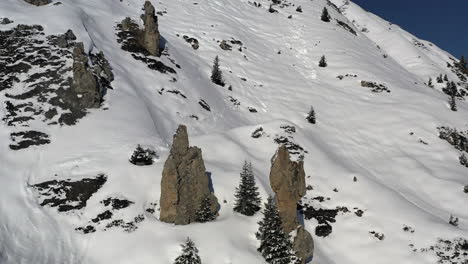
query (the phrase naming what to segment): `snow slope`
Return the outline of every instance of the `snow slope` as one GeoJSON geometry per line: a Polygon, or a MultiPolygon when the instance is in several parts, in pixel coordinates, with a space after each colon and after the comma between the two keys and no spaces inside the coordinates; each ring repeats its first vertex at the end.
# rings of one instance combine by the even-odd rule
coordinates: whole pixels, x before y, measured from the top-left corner
{"type": "MultiPolygon", "coordinates": [[[[179,245],[189,235],[199,248],[203,263],[265,263],[255,248],[258,243],[254,236],[261,214],[247,217],[233,213],[234,190],[238,183],[240,169],[245,159],[252,161],[263,200],[272,192],[268,180],[270,161],[278,145],[272,141],[276,134],[284,133],[280,126],[285,124],[295,126],[294,141],[308,151],[304,157],[308,184],[314,186],[305,199],[321,196],[332,198],[314,206],[332,209],[338,205],[365,210],[362,218],[351,213],[338,215],[331,234],[325,238],[315,236],[315,256],[312,263],[332,264],[349,263],[437,263],[432,252],[413,252],[409,244],[422,249],[436,243],[437,238],[451,239],[468,236],[468,198],[462,187],[468,184],[467,169],[458,163],[459,151],[438,138],[437,127],[443,125],[465,130],[468,107],[464,101],[458,101],[458,112],[452,112],[448,107],[446,94],[422,84],[429,77],[447,73],[451,79],[457,79],[446,66],[450,55],[369,13],[351,3],[345,6],[344,16],[323,0],[299,0],[273,14],[267,11],[270,2],[261,0],[262,8],[255,7],[246,0],[220,1],[152,1],[158,11],[168,11],[159,18],[159,29],[166,42],[166,51],[180,66],[172,83],[172,76],[153,71],[121,49],[114,28],[126,15],[138,20],[144,1],[140,0],[61,0],[62,4],[36,7],[19,0],[2,0],[0,4],[0,16],[15,20],[14,24],[0,26],[1,31],[19,24],[43,24],[46,34],[61,34],[71,28],[87,50],[102,50],[113,68],[115,77],[112,90],[104,97],[106,110],[94,109],[75,126],[50,126],[33,124],[51,135],[51,144],[15,151],[9,149],[9,133],[17,129],[0,123],[0,260],[1,264],[32,263],[171,263],[179,251],[179,245]],[[158,221],[157,216],[145,212],[145,208],[159,199],[161,172],[176,127],[182,123],[188,125],[191,144],[201,147],[207,170],[211,172],[216,195],[222,204],[219,218],[212,223],[175,226],[158,221]],[[104,172],[109,180],[88,202],[86,209],[60,214],[55,208],[41,207],[36,192],[29,185],[53,179],[90,177],[104,172]],[[117,213],[125,222],[142,213],[145,218],[136,231],[129,233],[117,228],[83,235],[74,228],[84,225],[103,210],[100,201],[110,196],[121,196],[133,201],[133,205],[117,213]],[[160,158],[153,166],[137,167],[127,161],[137,143],[157,149],[160,158]],[[215,55],[220,57],[222,72],[233,91],[211,84],[209,77],[215,55]],[[336,24],[335,20],[327,24],[319,19],[325,5],[333,18],[343,21],[358,30],[356,36],[336,24]],[[361,80],[386,84],[391,93],[375,93],[359,85],[361,80]],[[223,51],[217,41],[232,39],[242,40],[244,50],[223,51]],[[311,105],[317,113],[317,125],[311,125],[304,119],[311,105]],[[182,35],[198,38],[201,47],[194,51],[182,35]],[[255,139],[249,136],[260,125],[268,135],[255,139]],[[322,55],[326,55],[329,66],[321,69],[316,65],[322,55]],[[458,227],[447,224],[451,213],[461,220],[458,227]],[[168,93],[157,93],[162,90],[180,90],[187,98],[168,93]],[[370,231],[385,233],[385,239],[380,241],[371,235],[370,231]],[[212,108],[209,113],[197,103],[204,99],[212,108]],[[414,47],[413,38],[425,44],[428,50],[414,47]],[[414,227],[415,233],[403,232],[403,225],[414,227]],[[228,96],[238,99],[240,105],[233,105],[228,96]],[[339,81],[337,75],[356,74],[339,81]],[[298,5],[302,6],[303,13],[295,12],[298,5]],[[258,112],[250,113],[247,107],[254,107],[258,112]],[[370,33],[359,32],[366,26],[370,33]]],[[[313,235],[317,220],[306,220],[306,227],[313,235]]],[[[0,92],[0,101],[6,101],[5,92],[0,92]]],[[[341,8],[343,1],[333,0],[341,8]]],[[[0,115],[6,114],[6,109],[0,108],[0,115]]]]}

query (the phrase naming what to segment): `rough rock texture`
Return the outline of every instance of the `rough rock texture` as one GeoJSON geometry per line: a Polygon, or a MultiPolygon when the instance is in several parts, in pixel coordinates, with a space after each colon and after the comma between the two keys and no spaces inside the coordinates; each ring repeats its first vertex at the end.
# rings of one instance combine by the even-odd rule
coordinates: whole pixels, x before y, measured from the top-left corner
{"type": "Polygon", "coordinates": [[[205,198],[211,199],[212,211],[217,214],[219,207],[218,201],[213,192],[210,179],[205,170],[201,149],[194,147],[189,147],[188,135],[186,126],[180,125],[173,139],[173,143],[170,154],[165,163],[162,174],[161,186],[160,209],[160,220],[164,222],[179,224],[184,225],[195,221],[197,212],[205,198]]]}
{"type": "Polygon", "coordinates": [[[157,18],[155,15],[155,9],[153,5],[152,5],[150,1],[145,1],[144,8],[145,12],[142,17],[144,24],[144,28],[141,34],[141,44],[151,55],[158,56],[160,55],[159,48],[159,42],[160,34],[158,30],[158,23],[157,18]]]}
{"type": "Polygon", "coordinates": [[[85,53],[83,43],[77,43],[74,48],[73,53],[73,83],[72,88],[77,95],[79,95],[79,100],[75,101],[80,104],[85,108],[99,108],[101,101],[101,92],[97,81],[94,75],[92,70],[89,66],[88,62],[88,58],[85,53]]]}
{"type": "Polygon", "coordinates": [[[279,212],[283,222],[283,228],[286,233],[290,233],[295,230],[297,231],[293,244],[298,256],[302,259],[302,263],[305,263],[310,260],[313,254],[313,241],[309,232],[307,232],[301,224],[298,218],[297,205],[300,200],[306,193],[305,173],[302,161],[297,162],[291,161],[287,147],[285,145],[281,145],[276,154],[272,159],[272,163],[270,175],[270,183],[272,188],[275,193],[276,200],[279,212]]]}
{"type": "Polygon", "coordinates": [[[46,5],[52,2],[51,0],[23,0],[26,2],[33,5],[39,6],[46,5]]]}
{"type": "Polygon", "coordinates": [[[297,217],[297,204],[302,197],[306,194],[305,175],[302,161],[298,162],[294,162],[290,160],[289,153],[285,145],[281,145],[273,159],[270,175],[270,183],[272,188],[276,195],[277,205],[282,218],[284,230],[288,233],[295,229],[299,224],[297,217]]]}
{"type": "Polygon", "coordinates": [[[312,256],[313,256],[314,244],[313,239],[310,233],[306,230],[305,230],[304,226],[299,226],[297,230],[297,233],[295,238],[294,239],[293,243],[293,247],[296,252],[297,255],[301,258],[302,262],[301,261],[302,264],[306,263],[311,260],[312,256]]]}

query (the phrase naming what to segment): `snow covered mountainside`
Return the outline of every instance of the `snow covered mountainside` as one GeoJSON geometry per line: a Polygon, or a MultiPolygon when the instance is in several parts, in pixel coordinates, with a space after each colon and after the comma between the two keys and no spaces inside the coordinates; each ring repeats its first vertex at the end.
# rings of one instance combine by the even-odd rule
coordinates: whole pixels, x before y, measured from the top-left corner
{"type": "Polygon", "coordinates": [[[303,158],[306,175],[307,193],[303,200],[306,228],[313,235],[315,248],[312,263],[328,264],[397,263],[468,263],[468,187],[467,167],[460,164],[459,156],[468,150],[466,140],[468,105],[465,101],[468,74],[464,73],[457,59],[429,42],[420,39],[345,0],[318,0],[276,1],[261,0],[151,1],[156,9],[163,50],[161,57],[138,55],[138,51],[125,49],[122,21],[127,17],[141,26],[144,0],[55,0],[48,5],[35,6],[20,0],[1,0],[0,5],[0,241],[0,264],[103,263],[172,263],[180,251],[180,244],[189,236],[198,247],[203,263],[249,264],[266,263],[256,249],[259,243],[255,236],[262,213],[249,217],[233,212],[235,190],[244,160],[251,161],[263,203],[273,193],[269,181],[271,159],[280,144],[286,143],[295,158],[303,158]],[[191,145],[200,147],[220,206],[219,216],[213,222],[176,225],[160,222],[158,211],[162,170],[172,142],[172,137],[179,124],[187,125],[191,145]],[[76,67],[72,58],[88,59],[94,70],[84,71],[104,77],[96,84],[105,94],[102,101],[69,93],[70,79],[76,67]],[[136,166],[128,161],[138,144],[156,151],[156,162],[149,166],[136,166]],[[218,55],[226,86],[219,86],[210,81],[213,60],[218,55]],[[84,182],[94,190],[52,194],[57,187],[84,189],[84,182]],[[67,41],[83,42],[82,52],[76,53],[67,41]],[[305,119],[312,105],[316,114],[316,125],[305,119]],[[323,7],[329,9],[330,22],[321,21],[323,7]],[[69,204],[56,206],[60,198],[73,200],[69,204]],[[318,62],[324,54],[328,67],[319,67],[318,62]],[[453,81],[456,86],[455,93],[445,87],[453,81]],[[59,38],[69,30],[73,32],[67,39],[59,38]],[[450,137],[440,136],[441,131],[451,131],[450,137]],[[457,111],[452,111],[449,101],[455,102],[457,111]],[[440,75],[447,76],[447,80],[435,81],[440,75]]]}

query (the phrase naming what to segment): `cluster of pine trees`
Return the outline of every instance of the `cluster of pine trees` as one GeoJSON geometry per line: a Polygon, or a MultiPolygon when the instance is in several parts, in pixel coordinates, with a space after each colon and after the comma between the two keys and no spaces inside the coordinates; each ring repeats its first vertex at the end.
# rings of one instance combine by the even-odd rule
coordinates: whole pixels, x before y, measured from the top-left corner
{"type": "MultiPolygon", "coordinates": [[[[260,246],[257,248],[268,264],[297,264],[301,261],[296,255],[289,235],[284,232],[282,226],[282,221],[274,198],[270,195],[264,205],[263,217],[259,223],[259,228],[255,235],[260,242],[260,246]]],[[[255,180],[252,163],[245,161],[240,174],[240,182],[235,192],[235,198],[234,211],[247,216],[252,216],[261,209],[261,200],[255,180]]],[[[202,264],[201,259],[199,255],[199,251],[194,242],[188,237],[185,242],[181,245],[182,251],[180,255],[175,259],[174,264],[202,264]]],[[[214,220],[214,217],[209,209],[211,206],[210,199],[204,200],[200,211],[197,216],[199,222],[205,222],[214,220]]]]}

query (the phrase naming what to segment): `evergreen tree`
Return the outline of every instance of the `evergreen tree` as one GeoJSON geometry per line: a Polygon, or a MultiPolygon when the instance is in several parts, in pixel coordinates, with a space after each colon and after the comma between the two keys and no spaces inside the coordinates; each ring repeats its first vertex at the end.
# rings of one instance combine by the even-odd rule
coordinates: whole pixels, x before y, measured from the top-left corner
{"type": "Polygon", "coordinates": [[[443,77],[441,73],[436,79],[437,81],[437,83],[443,83],[443,77]]]}
{"type": "Polygon", "coordinates": [[[156,152],[150,149],[144,149],[139,145],[138,145],[129,160],[132,164],[141,166],[145,165],[149,165],[153,164],[153,159],[157,157],[157,156],[156,152]]]}
{"type": "Polygon", "coordinates": [[[464,56],[461,56],[461,58],[459,64],[462,69],[466,70],[467,68],[467,61],[466,61],[464,56]]]}
{"type": "Polygon", "coordinates": [[[450,109],[453,111],[457,111],[456,100],[455,101],[455,96],[451,96],[449,97],[449,101],[450,109]]]}
{"type": "Polygon", "coordinates": [[[428,86],[433,88],[434,86],[432,82],[432,78],[430,77],[428,81],[428,85],[427,83],[428,86]]]}
{"type": "Polygon", "coordinates": [[[196,213],[196,221],[202,223],[208,222],[213,220],[216,219],[216,213],[212,211],[211,207],[212,207],[211,201],[210,197],[206,197],[202,202],[199,209],[196,213]]]}
{"type": "Polygon", "coordinates": [[[252,163],[245,161],[240,176],[241,178],[239,186],[236,190],[235,196],[236,200],[234,208],[234,211],[238,212],[244,215],[251,216],[260,210],[260,206],[261,200],[259,196],[258,188],[256,185],[255,180],[252,169],[252,163]]]}
{"type": "Polygon", "coordinates": [[[315,124],[316,122],[315,112],[313,107],[311,106],[310,110],[306,118],[307,121],[312,124],[315,124]]]}
{"type": "Polygon", "coordinates": [[[263,218],[259,223],[259,229],[255,236],[260,240],[260,247],[257,249],[269,264],[296,264],[300,263],[300,259],[295,254],[289,235],[284,233],[282,226],[282,222],[275,202],[272,196],[269,196],[263,212],[263,218]]]}
{"type": "Polygon", "coordinates": [[[459,158],[459,160],[460,164],[465,166],[468,167],[468,160],[464,153],[462,153],[462,154],[459,158]]]}
{"type": "Polygon", "coordinates": [[[321,20],[325,22],[330,22],[331,17],[330,16],[326,7],[324,7],[324,8],[321,15],[321,20]]]}
{"type": "Polygon", "coordinates": [[[449,82],[448,77],[446,73],[444,76],[444,81],[448,82],[448,80],[449,82]]]}
{"type": "Polygon", "coordinates": [[[323,55],[320,60],[319,63],[319,67],[327,67],[328,65],[326,61],[325,55],[323,55]]]}
{"type": "Polygon", "coordinates": [[[198,250],[195,245],[193,241],[189,238],[187,238],[186,242],[183,244],[181,244],[182,249],[182,253],[175,259],[174,264],[200,264],[202,263],[200,258],[198,254],[198,250]]]}
{"type": "Polygon", "coordinates": [[[211,81],[216,84],[224,87],[225,84],[223,80],[222,73],[220,69],[218,56],[216,56],[214,60],[214,62],[211,75],[211,81]]]}

